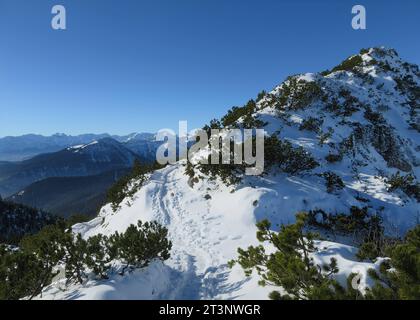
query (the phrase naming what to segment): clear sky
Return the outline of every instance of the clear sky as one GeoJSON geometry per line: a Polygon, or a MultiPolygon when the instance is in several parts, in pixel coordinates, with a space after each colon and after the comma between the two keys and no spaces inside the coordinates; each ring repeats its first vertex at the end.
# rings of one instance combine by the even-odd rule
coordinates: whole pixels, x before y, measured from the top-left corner
{"type": "Polygon", "coordinates": [[[177,130],[178,120],[188,120],[190,129],[201,126],[213,118],[222,116],[231,106],[243,104],[263,89],[269,90],[291,74],[320,71],[338,64],[341,60],[365,47],[383,45],[394,48],[408,61],[420,64],[420,0],[387,1],[383,0],[318,0],[252,0],[0,0],[0,136],[30,133],[51,134],[58,132],[70,134],[106,132],[116,134],[172,128],[177,130]],[[367,30],[356,31],[351,28],[351,7],[356,4],[364,4],[367,10],[367,30]],[[67,31],[56,31],[51,28],[51,8],[58,3],[67,8],[67,31]]]}

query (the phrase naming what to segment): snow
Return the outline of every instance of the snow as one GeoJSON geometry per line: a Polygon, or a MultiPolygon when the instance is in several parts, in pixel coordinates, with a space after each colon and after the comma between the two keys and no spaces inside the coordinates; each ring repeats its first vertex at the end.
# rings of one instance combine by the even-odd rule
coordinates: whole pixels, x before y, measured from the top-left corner
{"type": "Polygon", "coordinates": [[[81,148],[85,145],[77,145],[69,147],[68,146],[67,150],[76,150],[81,148]]]}
{"type": "MultiPolygon", "coordinates": [[[[259,286],[257,275],[247,278],[239,265],[229,269],[227,265],[228,261],[237,257],[237,249],[257,244],[255,223],[264,219],[270,219],[275,230],[281,223],[293,223],[297,212],[320,209],[330,213],[348,213],[351,206],[369,207],[369,212],[382,214],[386,232],[401,236],[415,224],[420,213],[417,202],[400,191],[390,192],[384,178],[396,172],[397,168],[391,168],[368,140],[357,144],[350,154],[345,154],[342,161],[335,163],[327,163],[325,156],[339,151],[338,145],[353,132],[355,125],[369,125],[362,109],[349,116],[339,116],[327,111],[318,101],[306,106],[304,110],[279,110],[267,104],[268,100],[264,98],[258,102],[256,117],[267,123],[264,130],[305,148],[320,163],[319,167],[308,173],[296,176],[289,176],[274,169],[265,176],[247,177],[237,186],[228,186],[217,180],[213,181],[204,176],[191,189],[185,171],[185,162],[180,162],[153,173],[146,184],[136,193],[133,199],[125,199],[115,214],[108,204],[102,209],[98,217],[89,222],[73,226],[73,231],[86,238],[100,233],[110,235],[116,231],[124,232],[130,224],[136,224],[138,220],[147,221],[155,220],[167,227],[173,246],[170,259],[164,262],[156,262],[145,269],[123,276],[114,273],[109,280],[93,280],[61,290],[59,282],[51,285],[42,295],[42,299],[266,299],[273,288],[259,286]],[[319,141],[320,133],[299,129],[300,123],[309,117],[322,119],[321,132],[331,132],[331,137],[322,145],[319,141]],[[318,175],[328,170],[334,172],[342,178],[346,188],[334,193],[327,193],[324,179],[318,175]]],[[[348,91],[362,103],[370,106],[381,114],[394,131],[401,144],[401,155],[413,168],[411,172],[417,178],[419,174],[419,163],[418,132],[409,128],[408,123],[410,119],[405,104],[408,98],[396,90],[393,72],[385,73],[376,66],[369,65],[372,59],[385,61],[398,70],[403,70],[402,61],[391,52],[389,56],[381,57],[377,50],[372,49],[362,56],[364,73],[371,76],[373,82],[368,84],[351,72],[338,71],[323,77],[318,74],[299,74],[298,78],[307,81],[321,81],[323,89],[336,94],[344,89],[348,91]]],[[[362,275],[361,283],[363,287],[372,284],[367,275],[367,269],[377,268],[382,260],[378,259],[375,263],[359,262],[355,257],[358,248],[340,243],[341,239],[335,238],[330,241],[316,241],[318,251],[312,255],[318,264],[329,263],[332,257],[336,258],[340,272],[336,278],[344,285],[349,273],[358,272],[362,275]]],[[[270,93],[277,96],[281,90],[281,84],[270,93]]],[[[411,73],[416,82],[420,83],[415,74],[411,73]]]]}
{"type": "Polygon", "coordinates": [[[384,259],[382,258],[377,259],[374,263],[356,261],[355,256],[358,249],[353,247],[342,244],[326,241],[315,241],[315,245],[319,248],[320,251],[312,255],[316,264],[320,265],[329,264],[332,258],[337,259],[337,264],[339,267],[339,271],[335,278],[344,288],[347,284],[347,280],[350,274],[354,273],[360,275],[360,282],[358,285],[359,290],[365,293],[365,288],[373,285],[374,283],[372,279],[368,275],[368,270],[371,269],[379,270],[380,265],[384,259]]]}
{"type": "Polygon", "coordinates": [[[93,141],[87,144],[71,146],[72,147],[67,148],[67,150],[72,151],[76,153],[80,152],[79,151],[84,149],[90,146],[98,144],[98,141],[94,140],[96,141],[93,141]]]}
{"type": "MultiPolygon", "coordinates": [[[[318,200],[313,195],[319,193],[319,189],[299,178],[279,176],[277,180],[284,180],[282,184],[270,179],[265,179],[257,189],[252,186],[259,179],[252,177],[239,188],[229,187],[217,182],[205,180],[195,185],[193,190],[189,187],[183,164],[180,163],[155,172],[150,178],[149,182],[137,193],[132,201],[125,199],[120,210],[114,213],[108,205],[102,209],[100,216],[89,222],[75,225],[73,231],[81,234],[86,238],[99,233],[109,235],[117,231],[122,232],[130,225],[140,220],[145,221],[155,220],[167,226],[173,246],[170,259],[163,263],[157,262],[145,269],[125,276],[115,274],[108,280],[91,280],[83,285],[74,285],[64,291],[60,290],[60,283],[54,284],[43,293],[42,299],[267,299],[273,287],[259,287],[257,275],[247,279],[239,265],[230,270],[227,265],[228,261],[237,257],[237,248],[257,244],[255,223],[261,219],[268,218],[277,223],[294,221],[294,213],[305,206],[302,200],[311,198],[320,205],[329,201],[321,194],[318,200]],[[204,199],[207,194],[212,197],[208,200],[204,199]],[[254,206],[256,199],[259,203],[254,206]]],[[[358,267],[363,271],[376,265],[358,262],[354,256],[358,249],[330,242],[318,242],[319,252],[314,255],[316,261],[329,262],[329,258],[341,253],[344,258],[338,259],[341,275],[343,279],[358,267]]]]}
{"type": "Polygon", "coordinates": [[[46,291],[36,299],[40,299],[57,300],[55,299],[66,300],[150,300],[159,298],[159,293],[164,292],[166,288],[170,285],[170,269],[162,263],[158,262],[154,262],[146,268],[140,270],[136,270],[123,276],[114,276],[107,280],[99,281],[91,280],[86,282],[83,286],[77,285],[65,286],[65,279],[46,288],[46,291]]]}
{"type": "Polygon", "coordinates": [[[298,76],[298,80],[302,80],[304,81],[311,82],[315,80],[316,76],[316,74],[312,73],[308,73],[298,76]]]}
{"type": "Polygon", "coordinates": [[[388,187],[384,180],[384,179],[370,175],[364,174],[360,174],[359,178],[360,180],[349,183],[348,187],[358,191],[363,192],[369,195],[376,199],[380,200],[384,202],[391,203],[398,205],[404,204],[400,197],[399,197],[394,194],[390,194],[387,190],[388,187]]]}

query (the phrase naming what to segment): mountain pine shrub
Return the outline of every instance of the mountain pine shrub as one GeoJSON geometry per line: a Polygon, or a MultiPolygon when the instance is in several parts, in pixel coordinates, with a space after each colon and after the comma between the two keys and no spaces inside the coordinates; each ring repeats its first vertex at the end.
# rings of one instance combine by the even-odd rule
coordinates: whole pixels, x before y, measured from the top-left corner
{"type": "Polygon", "coordinates": [[[260,101],[267,96],[267,92],[264,90],[262,90],[257,96],[256,102],[259,102],[260,101]]]}
{"type": "Polygon", "coordinates": [[[325,158],[329,163],[333,163],[340,162],[343,158],[344,157],[340,154],[329,153],[325,158]]]}
{"type": "Polygon", "coordinates": [[[375,280],[375,284],[368,292],[366,296],[368,299],[389,300],[420,300],[420,224],[408,232],[403,242],[390,247],[387,251],[388,258],[382,263],[378,273],[373,269],[369,271],[369,275],[375,280]]]}
{"type": "Polygon", "coordinates": [[[230,109],[226,115],[221,118],[221,123],[224,127],[228,127],[234,125],[237,120],[244,116],[248,115],[252,115],[256,110],[256,104],[254,100],[250,100],[247,104],[242,107],[239,107],[235,106],[230,109]]]}
{"type": "Polygon", "coordinates": [[[33,254],[14,250],[7,250],[3,247],[0,251],[0,300],[17,300],[24,297],[29,297],[31,298],[40,293],[46,283],[45,280],[51,280],[53,275],[43,268],[45,264],[33,254]]]}
{"type": "Polygon", "coordinates": [[[247,250],[238,249],[239,256],[237,260],[232,261],[228,264],[232,266],[237,262],[244,270],[246,275],[251,275],[254,270],[261,276],[260,286],[268,285],[280,287],[284,290],[285,294],[274,290],[269,297],[274,300],[289,299],[309,300],[316,299],[355,299],[361,294],[350,286],[346,288],[340,285],[333,277],[338,271],[336,259],[331,259],[329,263],[319,268],[314,262],[311,254],[316,251],[314,244],[315,234],[304,231],[307,218],[306,213],[298,213],[296,217],[296,223],[291,225],[282,225],[278,233],[271,231],[271,224],[266,220],[258,223],[257,239],[262,243],[270,243],[275,249],[275,253],[267,254],[263,245],[249,247],[247,250]]]}
{"type": "Polygon", "coordinates": [[[124,233],[117,232],[110,236],[109,240],[110,244],[110,254],[112,258],[115,258],[123,262],[125,266],[122,273],[128,268],[142,268],[148,266],[153,259],[166,260],[170,257],[169,253],[173,244],[167,239],[168,230],[160,225],[156,222],[147,222],[143,224],[140,220],[137,225],[130,225],[124,233]]]}
{"type": "Polygon", "coordinates": [[[326,132],[320,132],[318,136],[319,143],[317,143],[321,146],[323,146],[332,136],[334,132],[334,131],[330,126],[326,132]]]}
{"type": "Polygon", "coordinates": [[[322,173],[323,178],[324,176],[326,188],[328,193],[333,193],[343,189],[345,186],[343,181],[340,176],[339,176],[333,172],[329,171],[322,173]]]}
{"type": "Polygon", "coordinates": [[[87,269],[86,262],[88,258],[87,241],[82,238],[80,234],[74,235],[70,232],[66,232],[64,240],[65,254],[63,258],[65,265],[65,272],[67,283],[76,282],[82,284],[87,277],[87,269]]]}
{"type": "Polygon", "coordinates": [[[139,160],[135,160],[131,173],[121,178],[109,189],[107,193],[106,202],[111,204],[112,209],[114,212],[118,210],[122,201],[126,198],[132,198],[134,194],[138,192],[143,185],[146,180],[147,174],[152,172],[155,170],[162,168],[162,166],[156,163],[152,164],[153,165],[141,164],[139,160]]]}
{"type": "MultiPolygon", "coordinates": [[[[218,129],[222,127],[232,127],[236,128],[240,126],[239,125],[238,120],[242,118],[242,128],[258,128],[263,126],[265,124],[261,121],[256,119],[253,115],[257,111],[256,100],[250,100],[242,107],[238,107],[236,106],[229,110],[227,114],[221,118],[218,126],[209,126],[214,129],[218,129]]],[[[262,99],[265,95],[265,90],[258,95],[258,99],[262,99]]]]}
{"type": "Polygon", "coordinates": [[[282,171],[293,175],[314,169],[319,165],[311,155],[301,146],[295,147],[288,141],[281,141],[274,135],[265,138],[265,147],[264,151],[265,157],[265,164],[266,168],[275,167],[279,167],[282,171]]]}
{"type": "Polygon", "coordinates": [[[109,242],[107,237],[102,235],[103,234],[98,234],[87,239],[86,244],[86,250],[87,254],[85,263],[88,269],[92,270],[95,275],[101,279],[108,279],[108,271],[110,267],[111,258],[107,247],[109,242]]]}
{"type": "Polygon", "coordinates": [[[143,224],[139,221],[137,226],[132,225],[123,233],[117,232],[109,237],[102,235],[93,236],[86,240],[82,238],[80,234],[74,234],[62,224],[47,226],[37,234],[23,238],[18,248],[12,248],[0,245],[0,299],[17,299],[26,298],[31,299],[42,292],[43,288],[50,284],[52,280],[58,273],[55,268],[60,265],[64,265],[67,283],[82,283],[92,275],[100,279],[105,279],[109,276],[110,264],[112,260],[119,260],[126,264],[124,271],[128,266],[130,270],[146,267],[153,259],[164,260],[168,259],[172,244],[167,238],[167,229],[154,222],[148,222],[143,224]]]}
{"type": "Polygon", "coordinates": [[[403,176],[400,172],[396,172],[398,173],[394,174],[389,178],[388,178],[387,182],[389,186],[388,191],[402,190],[402,191],[408,195],[408,196],[413,197],[419,202],[420,202],[420,183],[416,182],[414,176],[410,174],[403,176]]]}
{"type": "Polygon", "coordinates": [[[360,55],[356,55],[347,59],[342,62],[337,66],[332,69],[329,73],[331,73],[339,71],[345,71],[354,72],[356,67],[360,66],[363,64],[363,60],[360,55]]]}
{"type": "MultiPolygon", "coordinates": [[[[365,294],[353,288],[351,284],[355,274],[349,274],[346,286],[342,286],[333,278],[339,271],[336,260],[332,258],[329,263],[322,266],[316,265],[311,257],[312,253],[317,252],[313,242],[317,234],[306,232],[310,217],[307,213],[297,213],[296,218],[296,223],[286,226],[282,225],[278,233],[270,230],[271,226],[269,222],[265,220],[257,224],[257,239],[262,243],[268,243],[276,249],[273,253],[267,254],[263,245],[251,246],[246,250],[238,248],[239,257],[229,262],[230,267],[237,263],[244,269],[245,275],[250,276],[254,270],[261,277],[260,286],[270,285],[280,287],[282,291],[274,291],[268,296],[274,300],[286,299],[315,300],[373,300],[420,300],[420,224],[408,232],[403,242],[397,242],[387,247],[387,259],[381,264],[379,273],[372,269],[368,272],[370,277],[376,282],[372,288],[365,288],[365,294]]],[[[371,254],[375,254],[375,248],[371,247],[371,254]]],[[[358,215],[363,211],[353,214],[358,215]]]]}
{"type": "Polygon", "coordinates": [[[383,255],[387,246],[393,244],[398,240],[385,236],[382,224],[382,217],[378,214],[369,214],[368,207],[360,208],[352,205],[349,213],[327,213],[320,209],[308,211],[307,227],[314,228],[325,231],[334,236],[343,236],[351,239],[353,243],[359,246],[359,251],[356,257],[360,260],[372,260],[379,256],[383,255]]]}
{"type": "Polygon", "coordinates": [[[320,128],[323,122],[323,120],[312,117],[310,117],[308,118],[303,120],[299,127],[299,130],[304,130],[316,132],[316,133],[320,131],[320,128]]]}
{"type": "Polygon", "coordinates": [[[317,82],[313,81],[307,81],[302,79],[298,79],[295,75],[294,77],[289,77],[282,85],[278,99],[277,107],[282,108],[286,107],[291,110],[298,110],[302,109],[318,99],[322,99],[324,94],[320,86],[317,82]]]}
{"type": "Polygon", "coordinates": [[[349,211],[349,213],[328,213],[321,209],[310,210],[308,213],[307,223],[309,227],[314,227],[331,233],[335,236],[341,235],[348,236],[352,236],[354,243],[361,239],[360,245],[363,242],[375,239],[381,239],[383,236],[382,220],[379,214],[375,213],[370,214],[367,207],[360,208],[356,206],[352,206],[349,211]]]}

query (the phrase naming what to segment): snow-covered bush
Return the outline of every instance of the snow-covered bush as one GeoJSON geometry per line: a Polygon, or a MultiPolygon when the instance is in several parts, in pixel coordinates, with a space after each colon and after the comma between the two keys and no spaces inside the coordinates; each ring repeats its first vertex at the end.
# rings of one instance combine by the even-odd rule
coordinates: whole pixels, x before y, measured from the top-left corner
{"type": "Polygon", "coordinates": [[[148,266],[151,261],[156,259],[163,260],[167,260],[170,256],[169,252],[170,252],[172,245],[168,238],[168,230],[156,222],[147,222],[143,224],[140,220],[137,225],[130,225],[124,233],[115,233],[109,237],[109,244],[110,256],[114,259],[118,259],[125,264],[122,274],[128,268],[142,268],[148,266]]]}
{"type": "Polygon", "coordinates": [[[278,102],[277,107],[281,109],[297,110],[302,109],[314,102],[314,101],[322,99],[324,94],[320,86],[317,82],[313,81],[307,81],[294,76],[288,78],[281,87],[280,94],[278,98],[278,102]]]}
{"type": "Polygon", "coordinates": [[[363,62],[363,61],[360,55],[356,55],[351,57],[350,57],[345,60],[331,70],[329,72],[329,70],[322,72],[322,75],[326,76],[327,75],[334,72],[341,71],[345,71],[354,72],[356,67],[361,66],[363,62]]]}
{"type": "Polygon", "coordinates": [[[265,139],[265,147],[264,151],[265,155],[265,164],[266,168],[275,167],[279,167],[282,171],[293,175],[316,168],[319,164],[315,160],[303,147],[295,147],[288,141],[281,141],[274,135],[273,135],[265,139]]]}
{"type": "MultiPolygon", "coordinates": [[[[226,115],[221,118],[221,124],[225,127],[236,126],[239,119],[243,117],[243,118],[247,119],[252,118],[252,114],[256,111],[256,102],[253,100],[249,100],[247,104],[242,107],[236,107],[236,106],[229,110],[226,115]]],[[[246,127],[252,127],[252,123],[248,123],[246,127]]]]}
{"type": "Polygon", "coordinates": [[[308,217],[307,222],[308,226],[316,228],[320,230],[324,230],[335,235],[344,235],[351,236],[356,244],[360,244],[371,238],[381,238],[383,235],[382,221],[379,215],[375,213],[369,213],[368,207],[360,208],[352,205],[348,213],[330,213],[320,209],[316,209],[308,211],[308,217]]]}
{"type": "Polygon", "coordinates": [[[308,118],[303,120],[303,121],[299,127],[299,130],[306,130],[315,132],[319,132],[321,126],[323,122],[321,119],[313,118],[315,117],[310,117],[308,118]]]}
{"type": "Polygon", "coordinates": [[[387,253],[388,259],[383,262],[380,267],[379,272],[371,269],[369,273],[376,283],[367,293],[366,298],[370,299],[391,300],[420,300],[420,294],[420,224],[408,232],[403,242],[397,244],[388,248],[387,253]]]}
{"type": "Polygon", "coordinates": [[[347,284],[344,286],[337,281],[335,276],[340,271],[336,260],[332,257],[329,264],[317,265],[311,255],[317,251],[314,241],[317,235],[313,233],[305,231],[308,223],[309,216],[303,212],[296,215],[296,223],[291,225],[282,225],[279,232],[271,231],[271,224],[266,220],[257,224],[258,229],[257,238],[262,244],[258,246],[251,246],[246,250],[238,248],[239,257],[228,264],[232,267],[237,263],[244,269],[246,275],[250,276],[255,269],[261,279],[260,286],[268,285],[280,288],[271,293],[269,297],[276,300],[285,299],[314,300],[346,300],[355,299],[359,300],[368,299],[416,300],[420,299],[420,276],[418,270],[420,270],[420,225],[408,232],[404,241],[395,243],[386,247],[388,259],[383,259],[378,272],[371,268],[368,273],[375,282],[373,287],[360,288],[354,289],[353,280],[356,275],[352,273],[347,279],[347,284]],[[263,243],[268,243],[274,248],[274,252],[268,254],[263,243]]]}
{"type": "Polygon", "coordinates": [[[169,258],[172,245],[167,237],[168,233],[167,229],[155,222],[149,222],[143,223],[139,221],[137,225],[132,225],[123,233],[115,233],[109,237],[98,235],[85,239],[79,234],[74,234],[62,224],[48,226],[35,235],[26,237],[21,242],[18,250],[7,250],[5,246],[0,246],[0,299],[17,299],[26,297],[30,299],[42,292],[43,288],[50,284],[52,280],[57,274],[56,266],[64,265],[67,284],[75,282],[81,284],[91,276],[102,278],[107,278],[113,260],[120,261],[125,264],[122,275],[127,268],[133,269],[146,267],[153,260],[165,260],[169,258]]]}
{"type": "Polygon", "coordinates": [[[401,190],[409,196],[414,197],[416,200],[420,202],[420,185],[417,181],[416,183],[414,176],[410,174],[404,176],[399,172],[396,173],[389,178],[388,178],[387,182],[389,185],[389,191],[401,190]]]}
{"type": "Polygon", "coordinates": [[[344,157],[340,154],[329,153],[325,158],[329,163],[331,163],[340,162],[343,158],[344,157]]]}
{"type": "Polygon", "coordinates": [[[151,165],[149,164],[141,164],[140,161],[136,160],[133,165],[132,171],[127,175],[121,178],[109,189],[107,193],[106,202],[111,204],[113,211],[117,211],[120,206],[121,202],[127,197],[132,198],[137,191],[139,190],[146,180],[146,175],[151,172],[162,167],[156,163],[151,165]]]}
{"type": "MultiPolygon", "coordinates": [[[[230,262],[230,267],[239,262],[247,276],[251,275],[255,269],[261,278],[260,285],[269,285],[279,287],[287,293],[283,294],[279,291],[274,291],[270,294],[270,298],[275,300],[288,299],[310,300],[315,299],[355,299],[360,295],[359,291],[354,289],[350,286],[343,287],[334,279],[334,275],[338,272],[337,261],[333,258],[321,268],[315,264],[311,254],[317,250],[314,245],[315,233],[305,232],[307,216],[305,213],[298,213],[296,217],[296,223],[291,225],[282,225],[280,231],[277,233],[270,230],[271,224],[266,220],[258,223],[257,239],[262,243],[269,242],[275,249],[274,253],[268,254],[263,245],[249,247],[246,251],[238,248],[239,258],[230,262]]],[[[348,282],[350,282],[353,275],[351,275],[348,282]]]]}
{"type": "Polygon", "coordinates": [[[329,193],[333,193],[342,189],[345,187],[344,183],[340,176],[339,176],[333,172],[329,171],[327,172],[325,172],[321,175],[324,177],[327,191],[329,193]]]}

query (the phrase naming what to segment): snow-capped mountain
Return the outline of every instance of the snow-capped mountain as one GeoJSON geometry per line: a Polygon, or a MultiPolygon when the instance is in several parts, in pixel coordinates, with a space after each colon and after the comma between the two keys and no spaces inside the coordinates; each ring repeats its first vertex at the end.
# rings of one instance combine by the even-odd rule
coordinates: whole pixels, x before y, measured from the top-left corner
{"type": "Polygon", "coordinates": [[[152,162],[155,161],[156,153],[157,150],[162,143],[161,141],[156,141],[156,135],[148,133],[138,133],[130,136],[123,141],[123,145],[144,159],[146,159],[152,162]]]}
{"type": "Polygon", "coordinates": [[[0,163],[0,193],[4,197],[11,195],[19,191],[25,187],[37,181],[52,177],[78,177],[95,175],[109,171],[127,168],[131,167],[135,159],[140,158],[139,156],[127,148],[121,143],[111,138],[104,138],[102,139],[93,141],[87,144],[72,146],[58,152],[43,154],[22,162],[4,163],[0,163]]]}
{"type": "MultiPolygon", "coordinates": [[[[134,197],[125,199],[115,213],[109,204],[103,208],[97,218],[87,223],[75,225],[72,229],[86,238],[98,234],[109,235],[116,231],[123,231],[139,220],[146,221],[155,220],[167,227],[173,244],[171,258],[164,263],[157,262],[144,269],[125,276],[113,275],[107,280],[91,280],[86,284],[62,288],[62,282],[53,283],[41,297],[45,299],[181,299],[266,299],[272,288],[258,286],[256,275],[247,278],[240,267],[228,268],[227,262],[237,256],[237,248],[257,244],[255,222],[268,218],[274,226],[283,223],[292,223],[297,211],[321,210],[331,213],[348,213],[352,205],[382,215],[387,234],[401,235],[418,222],[419,212],[418,180],[420,159],[419,132],[420,74],[418,66],[402,61],[393,49],[371,48],[351,57],[330,71],[320,73],[297,75],[289,78],[270,92],[262,94],[254,105],[234,110],[221,122],[230,127],[243,127],[250,123],[260,123],[268,134],[291,142],[294,147],[301,146],[317,163],[314,169],[295,174],[285,173],[280,164],[275,164],[261,176],[244,176],[238,185],[227,185],[219,179],[212,179],[196,168],[197,181],[192,186],[184,161],[154,172],[134,197]],[[411,175],[413,187],[409,190],[391,188],[387,180],[399,171],[401,175],[411,175]],[[331,191],[325,181],[333,175],[342,181],[339,188],[331,191]]],[[[319,251],[314,254],[315,261],[324,262],[335,256],[339,269],[338,280],[343,281],[356,269],[363,273],[362,284],[370,284],[365,270],[378,267],[378,263],[359,262],[355,257],[357,250],[353,243],[341,244],[336,242],[340,239],[331,238],[330,241],[317,241],[319,251]]]]}
{"type": "MultiPolygon", "coordinates": [[[[56,152],[68,147],[78,145],[84,145],[105,138],[112,138],[122,143],[127,143],[134,139],[140,142],[146,143],[154,140],[155,135],[150,133],[134,133],[127,135],[120,136],[116,135],[111,135],[106,133],[102,134],[85,134],[74,136],[58,133],[51,136],[46,136],[31,134],[14,137],[6,137],[0,138],[0,161],[20,161],[29,159],[40,154],[56,152]]],[[[141,152],[145,154],[147,152],[140,149],[141,152]]],[[[136,151],[140,148],[136,146],[136,151]]]]}
{"type": "Polygon", "coordinates": [[[0,161],[19,161],[26,160],[39,154],[56,152],[73,145],[85,144],[110,136],[106,134],[94,135],[96,134],[88,134],[76,136],[72,136],[58,133],[51,136],[46,136],[31,134],[15,137],[6,137],[0,138],[0,161]]]}

